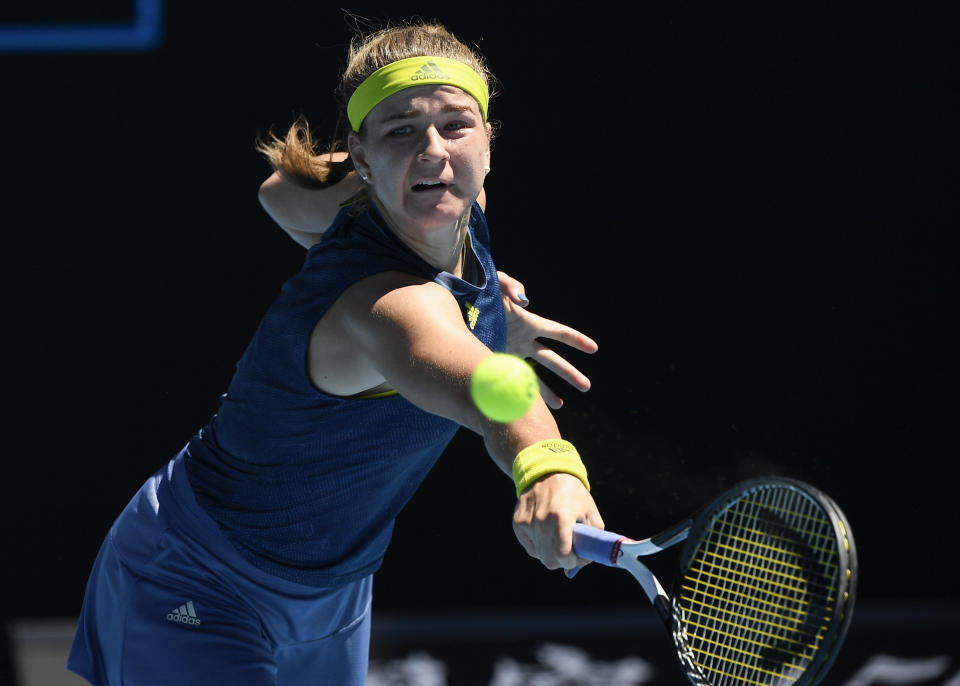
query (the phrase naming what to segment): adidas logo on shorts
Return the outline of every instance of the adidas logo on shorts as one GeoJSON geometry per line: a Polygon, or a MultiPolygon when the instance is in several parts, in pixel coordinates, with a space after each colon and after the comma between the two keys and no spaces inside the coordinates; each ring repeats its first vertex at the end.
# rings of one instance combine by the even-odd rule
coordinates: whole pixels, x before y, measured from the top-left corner
{"type": "Polygon", "coordinates": [[[195,610],[193,601],[191,600],[168,613],[166,616],[167,621],[195,626],[199,626],[201,622],[195,610]]]}

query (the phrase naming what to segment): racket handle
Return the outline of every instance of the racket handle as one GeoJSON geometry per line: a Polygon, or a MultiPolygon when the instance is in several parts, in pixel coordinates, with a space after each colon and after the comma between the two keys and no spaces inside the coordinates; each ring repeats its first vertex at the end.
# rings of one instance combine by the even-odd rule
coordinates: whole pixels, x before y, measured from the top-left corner
{"type": "Polygon", "coordinates": [[[621,543],[633,540],[619,534],[595,528],[588,525],[578,523],[574,525],[573,538],[573,544],[574,552],[580,557],[612,567],[618,566],[617,561],[619,557],[621,543]]]}

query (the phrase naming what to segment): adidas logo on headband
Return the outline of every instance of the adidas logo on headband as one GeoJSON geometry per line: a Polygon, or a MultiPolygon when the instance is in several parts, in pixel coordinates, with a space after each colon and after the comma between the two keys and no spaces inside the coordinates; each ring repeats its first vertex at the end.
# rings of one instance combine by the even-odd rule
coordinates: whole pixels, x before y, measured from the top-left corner
{"type": "Polygon", "coordinates": [[[430,60],[412,74],[410,78],[414,81],[436,79],[449,79],[450,75],[441,71],[434,61],[430,60]]]}

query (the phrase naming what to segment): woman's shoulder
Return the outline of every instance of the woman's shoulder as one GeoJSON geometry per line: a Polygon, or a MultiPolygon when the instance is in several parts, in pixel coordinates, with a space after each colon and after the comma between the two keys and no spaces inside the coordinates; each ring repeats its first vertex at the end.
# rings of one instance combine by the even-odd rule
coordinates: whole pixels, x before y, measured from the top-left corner
{"type": "Polygon", "coordinates": [[[325,234],[322,240],[308,250],[303,269],[309,272],[329,271],[343,278],[359,279],[371,274],[386,271],[400,271],[432,279],[431,267],[414,254],[379,221],[373,206],[349,206],[341,209],[332,225],[325,234]]]}

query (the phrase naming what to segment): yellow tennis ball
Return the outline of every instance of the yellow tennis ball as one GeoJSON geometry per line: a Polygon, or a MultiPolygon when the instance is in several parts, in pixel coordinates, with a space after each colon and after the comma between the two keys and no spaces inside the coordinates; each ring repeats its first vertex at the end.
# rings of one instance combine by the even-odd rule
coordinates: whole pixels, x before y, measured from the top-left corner
{"type": "Polygon", "coordinates": [[[495,353],[482,361],[473,372],[470,385],[471,394],[474,402],[480,411],[488,418],[500,422],[509,422],[524,416],[531,408],[539,392],[537,377],[530,364],[519,357],[504,353],[495,353]]]}

